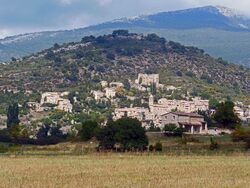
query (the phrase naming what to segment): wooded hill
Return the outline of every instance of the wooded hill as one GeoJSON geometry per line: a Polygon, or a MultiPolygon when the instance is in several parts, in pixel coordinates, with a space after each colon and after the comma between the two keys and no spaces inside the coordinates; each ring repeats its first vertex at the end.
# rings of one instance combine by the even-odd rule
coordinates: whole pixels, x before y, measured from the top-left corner
{"type": "Polygon", "coordinates": [[[250,95],[250,70],[241,66],[230,64],[222,59],[216,59],[210,56],[200,49],[193,47],[187,47],[175,42],[169,41],[154,34],[150,34],[145,36],[133,33],[129,33],[125,30],[116,30],[112,34],[96,37],[91,36],[83,38],[81,42],[74,42],[61,45],[56,44],[51,48],[20,60],[13,59],[11,63],[0,65],[0,86],[1,90],[7,89],[23,91],[27,90],[38,91],[82,91],[87,92],[94,88],[98,88],[100,80],[115,81],[124,81],[128,79],[134,80],[138,73],[160,73],[161,83],[167,85],[181,86],[185,92],[187,91],[195,96],[201,96],[205,98],[215,97],[219,99],[230,97],[235,100],[249,101],[250,95]]]}

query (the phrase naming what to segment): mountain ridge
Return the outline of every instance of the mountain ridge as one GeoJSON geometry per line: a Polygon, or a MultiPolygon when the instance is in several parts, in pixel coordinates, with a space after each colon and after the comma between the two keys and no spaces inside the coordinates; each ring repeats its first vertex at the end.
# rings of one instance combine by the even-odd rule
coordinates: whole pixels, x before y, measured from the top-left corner
{"type": "Polygon", "coordinates": [[[118,29],[128,29],[136,33],[141,32],[145,34],[150,29],[154,33],[156,33],[170,40],[174,40],[187,45],[191,44],[205,50],[213,56],[222,57],[230,61],[250,66],[250,56],[247,50],[246,50],[250,45],[244,46],[237,39],[249,41],[250,35],[250,19],[244,17],[240,14],[236,13],[230,9],[223,7],[220,8],[211,6],[207,6],[205,7],[195,8],[184,10],[156,13],[158,14],[145,15],[132,18],[118,19],[112,21],[83,28],[68,30],[52,31],[31,33],[9,37],[0,40],[0,44],[4,45],[0,48],[0,61],[8,61],[12,56],[16,57],[20,57],[28,55],[50,47],[55,43],[65,43],[73,41],[80,41],[82,37],[86,36],[91,34],[97,36],[101,34],[107,34],[113,30],[118,29]],[[217,42],[214,39],[220,40],[220,31],[226,32],[222,42],[217,42]],[[211,29],[214,31],[211,35],[207,36],[205,32],[211,29]],[[183,35],[187,35],[187,37],[179,41],[175,40],[182,37],[183,35]],[[208,48],[206,44],[207,41],[213,41],[208,48]],[[196,30],[199,30],[198,36],[200,37],[196,38],[196,30]],[[174,33],[179,33],[177,37],[173,37],[174,33]],[[244,53],[237,51],[237,49],[241,49],[244,53]],[[181,33],[175,31],[181,31],[181,33]],[[203,36],[206,39],[202,39],[203,36]],[[223,49],[229,47],[229,49],[223,49]]]}

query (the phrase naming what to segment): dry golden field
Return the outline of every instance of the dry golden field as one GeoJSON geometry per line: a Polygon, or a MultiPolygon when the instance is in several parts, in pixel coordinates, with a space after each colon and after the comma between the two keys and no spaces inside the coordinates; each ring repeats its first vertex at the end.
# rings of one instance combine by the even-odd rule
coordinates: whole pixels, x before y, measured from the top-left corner
{"type": "Polygon", "coordinates": [[[56,187],[60,188],[67,187],[71,188],[80,187],[109,187],[113,188],[120,187],[165,187],[181,187],[185,188],[202,187],[250,187],[250,157],[241,155],[242,156],[171,156],[152,154],[149,155],[145,154],[138,155],[122,154],[91,154],[84,156],[28,156],[12,157],[10,156],[0,157],[0,187],[33,187],[37,188],[44,187],[56,187]]]}

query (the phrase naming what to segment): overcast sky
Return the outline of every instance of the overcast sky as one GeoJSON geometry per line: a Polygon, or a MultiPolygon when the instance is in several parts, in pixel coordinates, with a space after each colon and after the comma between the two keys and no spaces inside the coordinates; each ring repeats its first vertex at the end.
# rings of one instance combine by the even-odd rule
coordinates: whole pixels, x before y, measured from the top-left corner
{"type": "Polygon", "coordinates": [[[249,12],[250,6],[250,0],[0,0],[0,38],[11,35],[28,32],[48,30],[68,29],[82,27],[107,21],[114,19],[123,17],[154,13],[162,11],[167,11],[210,5],[220,5],[240,10],[242,12],[249,12]]]}

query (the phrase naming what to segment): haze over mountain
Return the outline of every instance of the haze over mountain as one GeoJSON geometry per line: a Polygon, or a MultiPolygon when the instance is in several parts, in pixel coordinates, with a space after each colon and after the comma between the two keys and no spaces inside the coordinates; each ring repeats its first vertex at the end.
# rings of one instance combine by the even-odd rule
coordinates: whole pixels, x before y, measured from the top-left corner
{"type": "Polygon", "coordinates": [[[250,47],[250,19],[236,11],[223,7],[218,7],[209,6],[205,7],[184,10],[168,12],[164,12],[151,15],[140,16],[131,18],[124,18],[115,20],[101,24],[73,30],[44,32],[27,34],[10,37],[0,40],[0,60],[4,61],[8,60],[12,57],[21,57],[50,47],[55,43],[62,43],[75,41],[79,41],[83,37],[90,34],[95,35],[106,34],[115,29],[128,29],[132,32],[149,33],[155,33],[166,38],[168,40],[173,40],[188,45],[196,46],[203,49],[208,53],[216,57],[222,57],[227,60],[236,63],[250,66],[250,54],[248,50],[250,47]]]}

